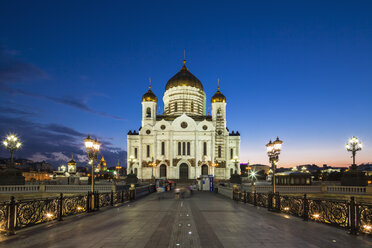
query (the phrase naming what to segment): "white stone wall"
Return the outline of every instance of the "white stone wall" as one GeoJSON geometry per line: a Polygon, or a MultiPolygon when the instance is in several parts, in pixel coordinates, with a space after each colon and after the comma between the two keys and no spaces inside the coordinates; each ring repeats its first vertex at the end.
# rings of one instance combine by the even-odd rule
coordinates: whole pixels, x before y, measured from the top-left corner
{"type": "MultiPolygon", "coordinates": [[[[166,172],[168,178],[179,179],[179,168],[180,164],[185,163],[189,165],[189,179],[193,179],[198,178],[201,174],[201,166],[197,165],[201,162],[208,165],[208,174],[212,174],[221,179],[228,179],[230,176],[230,168],[234,168],[234,164],[230,160],[230,148],[234,148],[234,156],[239,156],[240,140],[240,136],[232,136],[224,135],[225,143],[227,148],[225,156],[226,160],[226,168],[214,168],[209,164],[215,161],[215,122],[206,120],[198,121],[184,114],[171,121],[167,121],[163,120],[154,122],[154,126],[148,123],[141,128],[138,135],[128,135],[128,157],[134,156],[134,149],[138,148],[138,156],[133,166],[133,170],[137,168],[137,174],[140,179],[150,179],[152,176],[152,170],[156,178],[160,178],[160,165],[164,163],[167,167],[166,172]],[[190,142],[190,155],[178,155],[178,142],[190,142]],[[153,170],[151,167],[142,167],[143,162],[151,162],[152,160],[159,163],[153,170]],[[203,143],[207,142],[207,155],[203,156],[203,143]],[[161,155],[161,142],[165,142],[165,154],[161,155]],[[190,161],[191,159],[195,160],[195,166],[191,166],[190,161]],[[187,123],[187,127],[183,128],[180,124],[187,123]],[[147,146],[151,147],[148,155],[147,153],[147,146]],[[177,164],[173,164],[173,159],[177,159],[177,164]]],[[[128,174],[130,172],[128,166],[128,174]]]]}

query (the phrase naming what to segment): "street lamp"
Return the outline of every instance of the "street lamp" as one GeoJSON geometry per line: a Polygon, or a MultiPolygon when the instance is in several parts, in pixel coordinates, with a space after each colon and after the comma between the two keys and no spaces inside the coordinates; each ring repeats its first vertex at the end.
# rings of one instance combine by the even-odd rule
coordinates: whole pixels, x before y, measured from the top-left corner
{"type": "Polygon", "coordinates": [[[101,143],[98,142],[97,139],[93,140],[88,134],[88,136],[84,141],[85,146],[87,154],[88,154],[89,163],[91,164],[92,170],[91,174],[92,178],[91,183],[91,191],[94,192],[94,165],[97,161],[98,155],[100,148],[101,143]]]}
{"type": "Polygon", "coordinates": [[[276,164],[277,164],[279,159],[279,155],[281,151],[282,143],[283,143],[277,136],[277,139],[273,142],[270,140],[268,144],[266,144],[268,157],[269,157],[269,160],[272,165],[272,172],[273,176],[272,177],[273,192],[275,195],[276,191],[275,184],[276,186],[275,178],[276,164]]]}
{"type": "Polygon", "coordinates": [[[132,167],[134,162],[136,162],[136,160],[133,155],[130,155],[128,159],[129,164],[129,168],[130,174],[133,174],[133,168],[132,167]]]}
{"type": "Polygon", "coordinates": [[[10,165],[13,166],[14,166],[13,156],[14,152],[15,151],[21,148],[22,144],[19,139],[15,134],[10,134],[3,140],[3,144],[6,149],[9,150],[11,156],[10,161],[10,165]]]}
{"type": "Polygon", "coordinates": [[[154,162],[154,158],[152,156],[152,160],[149,164],[152,168],[152,179],[154,179],[154,175],[153,171],[154,167],[156,167],[157,164],[154,162]]]}
{"type": "Polygon", "coordinates": [[[253,186],[255,181],[255,180],[257,176],[257,172],[254,170],[250,170],[249,174],[248,172],[248,177],[251,178],[252,184],[253,186]]]}
{"type": "Polygon", "coordinates": [[[360,143],[359,139],[353,136],[353,137],[349,139],[348,143],[346,145],[346,149],[352,153],[353,162],[352,167],[353,170],[356,170],[357,165],[356,167],[355,160],[356,152],[362,150],[363,147],[361,141],[360,143]]]}
{"type": "Polygon", "coordinates": [[[234,163],[235,169],[235,174],[239,174],[237,173],[238,169],[238,164],[240,160],[239,160],[238,156],[235,156],[234,159],[230,160],[234,163]]]}

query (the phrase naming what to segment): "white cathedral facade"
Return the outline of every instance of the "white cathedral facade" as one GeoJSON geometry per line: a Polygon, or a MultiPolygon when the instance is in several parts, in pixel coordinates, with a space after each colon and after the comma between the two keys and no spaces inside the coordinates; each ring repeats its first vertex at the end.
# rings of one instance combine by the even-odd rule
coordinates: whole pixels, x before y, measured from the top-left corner
{"type": "Polygon", "coordinates": [[[240,152],[240,132],[229,132],[226,126],[226,97],[218,90],[211,99],[211,114],[207,116],[206,109],[207,100],[202,84],[187,68],[184,60],[184,64],[180,71],[167,82],[163,98],[164,106],[164,114],[157,114],[157,98],[150,88],[142,97],[142,124],[139,130],[129,131],[127,137],[127,145],[128,159],[127,173],[135,173],[139,179],[163,178],[172,179],[196,179],[203,175],[213,175],[215,179],[229,179],[231,175],[236,172],[240,174],[240,167],[238,163],[240,152]]]}

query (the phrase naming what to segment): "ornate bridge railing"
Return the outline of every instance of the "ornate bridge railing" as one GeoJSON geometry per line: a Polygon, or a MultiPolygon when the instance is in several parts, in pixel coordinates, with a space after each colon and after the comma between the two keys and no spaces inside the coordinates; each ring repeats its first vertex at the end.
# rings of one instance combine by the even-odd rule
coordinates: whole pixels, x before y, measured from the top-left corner
{"type": "Polygon", "coordinates": [[[308,198],[306,194],[302,197],[268,193],[268,194],[235,190],[233,193],[233,198],[234,200],[243,202],[266,208],[270,211],[281,212],[303,218],[305,220],[310,220],[335,226],[346,229],[352,234],[362,233],[372,235],[372,203],[356,202],[354,197],[351,197],[349,201],[343,200],[319,199],[308,198]]]}
{"type": "Polygon", "coordinates": [[[54,220],[61,220],[65,217],[82,213],[87,212],[95,211],[102,207],[113,206],[123,203],[127,201],[134,200],[140,196],[143,196],[155,192],[155,186],[153,185],[131,189],[126,189],[126,190],[108,193],[89,192],[84,195],[65,196],[61,193],[59,197],[15,201],[13,196],[9,202],[4,202],[0,203],[0,232],[4,232],[10,235],[15,234],[15,230],[42,223],[54,220]]]}

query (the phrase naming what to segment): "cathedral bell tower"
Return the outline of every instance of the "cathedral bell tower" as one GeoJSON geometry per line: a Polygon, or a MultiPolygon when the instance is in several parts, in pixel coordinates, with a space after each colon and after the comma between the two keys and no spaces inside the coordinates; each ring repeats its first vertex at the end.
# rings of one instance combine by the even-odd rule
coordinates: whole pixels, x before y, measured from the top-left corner
{"type": "Polygon", "coordinates": [[[146,125],[147,124],[154,125],[156,121],[157,100],[157,98],[155,94],[151,91],[151,78],[150,81],[149,90],[143,95],[142,100],[142,127],[146,125]]]}
{"type": "Polygon", "coordinates": [[[212,120],[215,124],[216,129],[215,136],[215,157],[217,161],[223,160],[227,159],[225,157],[226,151],[225,136],[228,135],[226,130],[226,97],[220,92],[219,83],[219,79],[218,82],[218,86],[217,91],[214,95],[211,100],[212,118],[212,120]]]}

